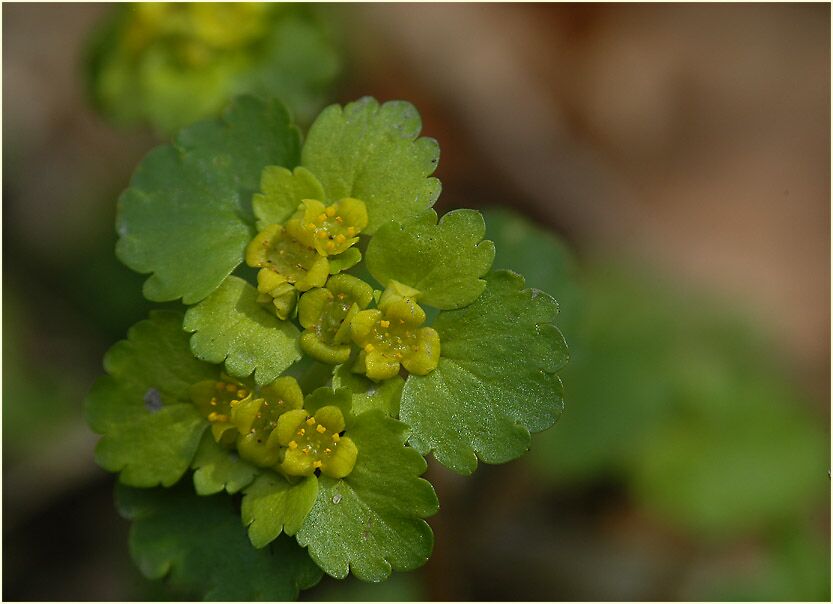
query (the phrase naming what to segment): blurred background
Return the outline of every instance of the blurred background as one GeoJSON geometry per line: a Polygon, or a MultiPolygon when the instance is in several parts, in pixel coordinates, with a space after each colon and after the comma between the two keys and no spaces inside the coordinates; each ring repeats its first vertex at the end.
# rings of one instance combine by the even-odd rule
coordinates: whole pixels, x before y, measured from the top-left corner
{"type": "MultiPolygon", "coordinates": [[[[441,512],[430,521],[436,536],[435,554],[425,567],[378,586],[325,579],[301,599],[416,600],[830,600],[830,6],[822,4],[664,5],[408,5],[316,6],[311,34],[280,55],[288,72],[311,73],[291,53],[320,33],[323,49],[307,90],[290,90],[297,78],[251,78],[211,93],[236,93],[244,81],[286,92],[302,122],[328,102],[345,102],[363,95],[413,101],[423,116],[424,134],[440,140],[441,212],[457,207],[482,208],[499,253],[495,266],[515,269],[557,298],[573,361],[564,373],[567,409],[556,427],[534,438],[530,455],[459,478],[432,464],[428,472],[441,500],[441,512]]],[[[110,4],[3,4],[3,598],[18,600],[120,600],[185,598],[141,577],[128,558],[128,523],[117,516],[112,500],[113,478],[93,464],[94,437],[83,420],[83,398],[101,369],[101,357],[150,307],[141,296],[142,277],[121,266],[113,256],[115,200],[141,157],[171,128],[139,113],[114,117],[90,91],[91,50],[116,11],[110,4]]]]}

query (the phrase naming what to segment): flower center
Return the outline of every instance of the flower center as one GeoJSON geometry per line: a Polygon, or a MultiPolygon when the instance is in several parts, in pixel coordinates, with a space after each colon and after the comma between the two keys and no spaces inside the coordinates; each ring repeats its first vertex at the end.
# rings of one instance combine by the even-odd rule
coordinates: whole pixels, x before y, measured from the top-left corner
{"type": "Polygon", "coordinates": [[[298,427],[293,438],[287,445],[290,450],[297,451],[310,458],[313,468],[318,469],[322,467],[328,458],[332,457],[335,453],[342,436],[337,432],[329,430],[325,425],[318,423],[314,417],[308,417],[304,423],[298,427]]]}

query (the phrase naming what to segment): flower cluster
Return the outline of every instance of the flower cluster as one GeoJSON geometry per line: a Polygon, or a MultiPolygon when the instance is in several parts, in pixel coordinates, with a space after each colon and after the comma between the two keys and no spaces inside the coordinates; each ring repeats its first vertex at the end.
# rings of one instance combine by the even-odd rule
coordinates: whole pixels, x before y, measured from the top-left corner
{"type": "Polygon", "coordinates": [[[236,449],[241,458],[260,467],[268,468],[288,476],[308,476],[316,472],[336,478],[341,478],[349,474],[356,460],[357,450],[352,440],[344,435],[345,421],[342,411],[336,406],[330,405],[322,407],[312,414],[302,408],[304,399],[297,381],[289,376],[279,378],[269,385],[252,388],[224,374],[221,381],[207,380],[192,385],[190,389],[191,400],[211,424],[211,433],[216,442],[226,447],[236,449]]]}
{"type": "Polygon", "coordinates": [[[271,224],[261,230],[248,246],[246,252],[246,262],[250,267],[260,268],[257,277],[259,297],[258,301],[273,305],[275,312],[279,318],[284,320],[292,316],[296,310],[297,293],[324,286],[330,273],[349,268],[361,260],[361,254],[350,254],[350,248],[359,241],[358,235],[367,224],[367,215],[365,204],[358,199],[346,198],[327,206],[318,200],[304,199],[291,219],[285,224],[271,224]],[[329,257],[336,261],[332,266],[329,257]]]}
{"type": "Polygon", "coordinates": [[[453,471],[470,475],[479,460],[498,464],[521,456],[529,447],[531,434],[553,425],[562,409],[561,384],[556,373],[567,360],[565,343],[553,322],[558,308],[551,296],[524,288],[523,277],[508,271],[491,271],[495,251],[479,211],[455,209],[440,218],[432,208],[441,188],[432,174],[439,154],[435,140],[419,138],[420,118],[411,104],[368,99],[326,109],[311,127],[304,144],[281,104],[243,97],[222,118],[184,131],[173,145],[150,153],[120,201],[117,255],[134,270],[154,273],[145,284],[145,296],[160,301],[180,298],[191,307],[184,313],[160,312],[134,327],[106,356],[107,372],[89,397],[89,419],[94,429],[104,435],[97,451],[99,463],[133,487],[172,486],[191,468],[198,495],[243,492],[240,510],[251,544],[262,549],[283,534],[292,536],[321,570],[341,579],[349,573],[374,582],[425,563],[434,539],[424,519],[439,509],[435,492],[423,478],[428,453],[453,471]]]}

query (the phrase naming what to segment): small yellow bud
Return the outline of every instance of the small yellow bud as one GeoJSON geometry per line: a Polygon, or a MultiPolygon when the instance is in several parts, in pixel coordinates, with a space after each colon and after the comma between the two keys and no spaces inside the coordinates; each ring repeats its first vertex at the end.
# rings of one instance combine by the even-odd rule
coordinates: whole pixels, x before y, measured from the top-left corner
{"type": "Polygon", "coordinates": [[[326,213],[328,217],[332,217],[336,215],[336,210],[335,206],[332,205],[326,208],[326,213]]]}
{"type": "Polygon", "coordinates": [[[355,227],[351,226],[347,228],[347,232],[348,236],[352,237],[356,234],[356,230],[355,227]]]}
{"type": "Polygon", "coordinates": [[[334,250],[335,248],[335,242],[331,240],[327,242],[325,247],[329,250],[334,250]]]}
{"type": "Polygon", "coordinates": [[[346,237],[342,234],[339,233],[335,238],[335,241],[340,244],[344,243],[346,241],[346,237]]]}
{"type": "Polygon", "coordinates": [[[298,446],[297,442],[293,440],[288,443],[288,448],[293,450],[297,448],[298,446]]]}
{"type": "Polygon", "coordinates": [[[318,216],[317,221],[321,223],[325,222],[327,218],[327,214],[323,213],[318,216]]]}
{"type": "Polygon", "coordinates": [[[246,390],[241,389],[237,391],[237,397],[241,399],[244,398],[247,394],[246,390]]]}
{"type": "Polygon", "coordinates": [[[313,223],[311,222],[306,225],[308,230],[312,230],[316,229],[316,225],[313,223]]]}
{"type": "Polygon", "coordinates": [[[369,353],[373,351],[374,349],[374,348],[373,344],[369,343],[364,347],[365,352],[369,353]]]}
{"type": "Polygon", "coordinates": [[[318,230],[317,237],[320,239],[325,239],[328,237],[328,233],[324,230],[320,230],[319,232],[318,230]]]}
{"type": "Polygon", "coordinates": [[[332,435],[332,439],[334,443],[336,443],[340,440],[340,436],[337,432],[332,435]]]}

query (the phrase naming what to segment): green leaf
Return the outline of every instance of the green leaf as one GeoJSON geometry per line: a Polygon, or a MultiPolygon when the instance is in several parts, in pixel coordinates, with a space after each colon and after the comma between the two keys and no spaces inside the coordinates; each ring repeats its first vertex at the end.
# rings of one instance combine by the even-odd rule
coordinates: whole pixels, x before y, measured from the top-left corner
{"type": "Polygon", "coordinates": [[[372,234],[384,223],[390,220],[407,222],[418,216],[426,209],[432,207],[439,195],[441,187],[438,179],[428,177],[435,171],[440,151],[435,140],[427,138],[417,138],[421,129],[421,120],[417,111],[409,102],[391,101],[381,105],[374,99],[366,97],[342,107],[336,104],[325,109],[311,126],[302,153],[302,165],[315,174],[322,184],[329,202],[348,197],[358,198],[366,204],[369,222],[363,233],[372,234]]]}
{"type": "Polygon", "coordinates": [[[211,495],[224,490],[231,494],[236,493],[251,483],[260,472],[258,468],[240,459],[237,452],[225,448],[216,442],[210,431],[204,434],[191,467],[195,470],[193,477],[195,490],[200,495],[211,495]]]}
{"type": "Polygon", "coordinates": [[[349,428],[347,434],[358,447],[358,457],[353,471],[343,480],[319,477],[319,492],[314,505],[297,535],[298,543],[307,547],[311,556],[325,572],[336,578],[345,578],[350,571],[358,578],[369,581],[381,581],[390,576],[392,570],[405,571],[419,567],[427,561],[433,546],[433,535],[429,526],[421,519],[437,513],[438,501],[430,483],[418,477],[427,467],[424,459],[414,449],[402,445],[407,437],[407,426],[384,415],[381,411],[373,410],[359,416],[349,428]]]}
{"type": "Polygon", "coordinates": [[[481,294],[487,282],[479,278],[487,273],[494,259],[495,247],[491,241],[483,240],[485,233],[485,223],[480,213],[474,210],[463,209],[449,212],[437,223],[437,215],[432,209],[416,222],[405,225],[389,223],[381,227],[370,241],[366,254],[367,267],[373,277],[385,286],[393,279],[420,291],[418,302],[442,309],[454,309],[470,304],[481,294]]]}
{"type": "Polygon", "coordinates": [[[371,409],[378,409],[390,416],[395,418],[399,416],[399,406],[402,391],[405,381],[399,376],[377,383],[360,374],[353,373],[350,369],[354,361],[348,361],[347,363],[337,366],[333,374],[333,388],[348,388],[352,393],[352,414],[359,415],[371,409]]]}
{"type": "Polygon", "coordinates": [[[198,447],[201,436],[208,424],[191,403],[188,391],[191,384],[208,379],[216,379],[218,369],[194,358],[188,348],[187,335],[181,331],[182,315],[176,312],[158,311],[151,313],[150,318],[135,325],[128,331],[128,339],[117,343],[105,354],[104,367],[109,375],[99,378],[86,400],[86,416],[92,429],[103,436],[96,449],[96,460],[106,471],[121,472],[120,481],[133,486],[148,487],[160,484],[168,486],[178,481],[188,468],[198,447]]]}
{"type": "Polygon", "coordinates": [[[237,377],[246,377],[253,373],[256,384],[263,385],[272,382],[287,368],[302,356],[297,343],[298,329],[290,322],[280,320],[264,306],[257,302],[257,290],[242,279],[230,275],[212,295],[186,312],[183,326],[186,331],[195,333],[191,339],[191,350],[198,358],[215,363],[225,363],[228,373],[237,377]]]}
{"type": "Polygon", "coordinates": [[[173,145],[160,146],[149,153],[136,170],[129,188],[119,198],[117,220],[118,240],[116,252],[120,260],[139,273],[153,273],[144,284],[144,295],[153,302],[181,299],[187,304],[198,302],[212,292],[242,260],[245,248],[254,233],[250,203],[252,194],[258,190],[262,169],[268,165],[294,166],[298,160],[299,133],[290,123],[286,110],[276,101],[267,102],[243,96],[232,104],[222,118],[196,124],[182,131],[173,145]]]}
{"type": "Polygon", "coordinates": [[[257,229],[261,230],[272,224],[283,224],[298,208],[303,199],[313,199],[320,200],[324,198],[324,192],[322,186],[310,171],[302,167],[297,167],[292,171],[279,166],[267,166],[262,172],[260,188],[262,192],[255,194],[252,201],[254,213],[257,219],[257,229]]]}
{"type": "Polygon", "coordinates": [[[309,413],[314,415],[321,408],[327,406],[337,406],[341,411],[345,420],[349,425],[352,412],[352,395],[349,389],[324,386],[313,391],[305,397],[304,408],[309,413]]]}
{"type": "Polygon", "coordinates": [[[248,527],[249,539],[254,547],[261,548],[275,540],[282,532],[290,536],[295,535],[301,527],[316,498],[318,491],[318,479],[314,476],[304,478],[294,484],[290,484],[286,479],[272,472],[264,472],[245,490],[241,510],[244,525],[248,527]]]}
{"type": "Polygon", "coordinates": [[[487,276],[488,286],[476,302],[462,309],[440,313],[433,326],[440,334],[442,355],[437,369],[426,376],[409,375],[405,385],[401,403],[401,419],[413,428],[411,444],[424,454],[431,451],[439,462],[457,472],[467,475],[475,470],[478,458],[487,463],[502,463],[518,457],[528,449],[531,432],[539,432],[553,425],[563,409],[562,384],[556,373],[567,362],[567,347],[554,322],[558,306],[553,298],[537,290],[524,289],[523,277],[508,271],[496,271],[487,276]]]}
{"type": "Polygon", "coordinates": [[[300,590],[312,587],[321,579],[321,573],[303,549],[288,537],[280,538],[267,548],[258,550],[251,546],[232,499],[224,495],[199,497],[185,484],[172,489],[141,490],[122,487],[117,488],[117,504],[121,514],[133,522],[130,533],[130,550],[133,558],[145,576],[152,579],[167,577],[172,585],[187,592],[201,594],[206,600],[295,600],[300,590]]]}
{"type": "Polygon", "coordinates": [[[578,281],[576,261],[566,244],[550,231],[540,227],[515,212],[503,207],[494,207],[481,210],[486,222],[488,238],[494,242],[496,251],[493,269],[508,269],[523,275],[527,286],[547,292],[559,301],[559,327],[569,342],[573,342],[577,323],[584,303],[578,281]]]}

